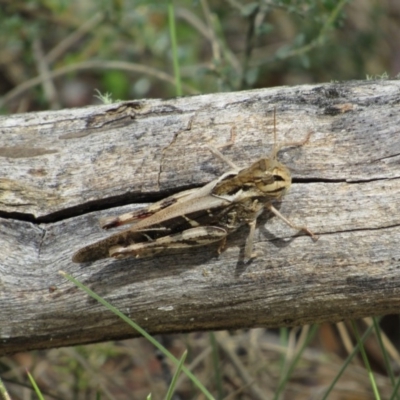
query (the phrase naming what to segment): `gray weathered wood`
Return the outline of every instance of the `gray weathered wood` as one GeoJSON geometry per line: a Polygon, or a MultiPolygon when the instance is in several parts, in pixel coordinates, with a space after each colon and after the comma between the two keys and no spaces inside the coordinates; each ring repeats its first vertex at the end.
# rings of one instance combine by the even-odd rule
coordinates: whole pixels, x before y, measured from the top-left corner
{"type": "Polygon", "coordinates": [[[59,269],[68,272],[93,289],[152,333],[265,326],[296,325],[399,312],[400,303],[400,81],[379,81],[278,88],[200,96],[169,100],[144,100],[77,109],[15,115],[0,118],[0,353],[5,353],[135,336],[130,328],[59,275],[59,269]],[[114,261],[106,260],[86,265],[73,264],[70,257],[79,248],[109,234],[100,230],[97,221],[99,217],[121,213],[185,188],[202,185],[227,170],[227,166],[213,156],[204,145],[221,146],[229,141],[232,125],[236,133],[235,145],[221,150],[239,165],[246,166],[264,154],[269,154],[273,142],[272,115],[275,106],[277,110],[279,141],[300,140],[311,130],[311,141],[301,148],[286,148],[280,154],[280,159],[291,168],[295,183],[281,204],[280,211],[294,222],[304,224],[321,236],[316,244],[308,237],[298,235],[276,218],[260,221],[254,249],[261,255],[250,263],[243,263],[243,246],[247,231],[245,227],[230,237],[226,251],[218,257],[213,246],[177,254],[167,254],[150,259],[114,261]]]}

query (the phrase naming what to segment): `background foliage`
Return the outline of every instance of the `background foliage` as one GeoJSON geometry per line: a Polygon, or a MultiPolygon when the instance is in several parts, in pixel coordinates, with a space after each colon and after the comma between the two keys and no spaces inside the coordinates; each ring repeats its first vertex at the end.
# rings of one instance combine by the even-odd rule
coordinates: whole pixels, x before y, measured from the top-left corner
{"type": "Polygon", "coordinates": [[[239,1],[175,0],[174,5],[176,36],[176,49],[172,46],[168,13],[168,3],[148,0],[127,1],[59,0],[0,0],[0,104],[4,113],[80,106],[96,102],[95,89],[121,100],[148,97],[171,97],[181,93],[184,95],[265,87],[355,79],[364,79],[368,76],[394,76],[400,72],[400,53],[398,42],[400,31],[400,5],[397,1],[359,0],[281,0],[239,1]],[[174,74],[174,57],[179,65],[183,92],[177,92],[174,74]]]}

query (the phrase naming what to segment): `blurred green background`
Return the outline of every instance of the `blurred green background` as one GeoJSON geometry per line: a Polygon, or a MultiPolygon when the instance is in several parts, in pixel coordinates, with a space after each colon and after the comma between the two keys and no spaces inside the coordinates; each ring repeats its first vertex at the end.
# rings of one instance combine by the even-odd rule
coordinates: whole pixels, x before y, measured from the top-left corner
{"type": "Polygon", "coordinates": [[[400,71],[400,2],[396,0],[317,0],[299,1],[293,0],[235,1],[177,0],[173,2],[107,0],[0,0],[0,105],[2,113],[8,113],[76,107],[99,102],[95,95],[97,90],[115,100],[139,98],[164,98],[190,94],[241,90],[255,88],[357,79],[395,77],[400,71]],[[174,61],[179,68],[182,91],[177,85],[174,61]],[[173,26],[175,30],[176,48],[173,43],[173,26]]]}

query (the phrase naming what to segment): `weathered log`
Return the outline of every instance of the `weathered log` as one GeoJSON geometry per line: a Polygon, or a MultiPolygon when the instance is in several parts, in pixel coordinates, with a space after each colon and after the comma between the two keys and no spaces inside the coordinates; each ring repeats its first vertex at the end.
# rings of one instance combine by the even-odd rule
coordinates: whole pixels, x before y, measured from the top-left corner
{"type": "Polygon", "coordinates": [[[207,95],[167,100],[143,100],[83,108],[0,117],[0,354],[136,336],[132,329],[63,278],[57,271],[63,270],[76,277],[152,333],[186,332],[196,330],[290,326],[399,312],[400,304],[400,81],[378,81],[277,88],[207,95]],[[122,213],[190,187],[199,187],[230,168],[211,154],[205,145],[220,146],[229,142],[232,126],[236,135],[234,144],[223,149],[223,153],[240,166],[247,166],[261,156],[269,154],[273,143],[273,109],[277,107],[278,142],[303,139],[311,130],[310,141],[302,147],[289,147],[280,151],[280,160],[292,170],[294,185],[279,207],[281,213],[296,223],[306,225],[321,237],[315,244],[308,236],[299,235],[276,218],[263,217],[256,234],[255,249],[260,255],[249,263],[244,260],[243,249],[247,231],[245,227],[229,237],[226,250],[218,256],[214,246],[144,259],[104,260],[89,264],[73,264],[71,255],[81,247],[110,234],[101,230],[97,222],[100,217],[122,213]]]}

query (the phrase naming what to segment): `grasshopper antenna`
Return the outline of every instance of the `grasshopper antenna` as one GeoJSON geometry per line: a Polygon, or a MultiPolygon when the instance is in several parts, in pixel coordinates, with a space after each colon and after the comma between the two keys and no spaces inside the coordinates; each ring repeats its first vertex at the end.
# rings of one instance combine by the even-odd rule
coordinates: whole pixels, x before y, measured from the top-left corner
{"type": "Polygon", "coordinates": [[[274,108],[273,120],[274,130],[274,145],[273,150],[270,158],[276,160],[277,158],[277,154],[280,150],[283,147],[277,145],[277,139],[276,122],[276,105],[274,108]]]}
{"type": "Polygon", "coordinates": [[[276,159],[279,148],[277,146],[277,141],[276,124],[276,105],[274,108],[274,149],[273,158],[276,159]]]}
{"type": "Polygon", "coordinates": [[[271,155],[271,159],[277,160],[277,155],[279,152],[283,147],[295,146],[302,146],[308,142],[312,132],[310,130],[307,135],[302,141],[292,142],[281,143],[280,145],[277,144],[277,140],[276,119],[276,107],[275,105],[274,112],[274,144],[273,151],[271,155]]]}

